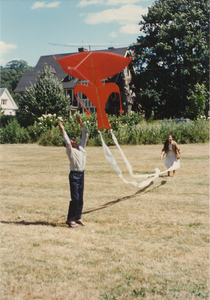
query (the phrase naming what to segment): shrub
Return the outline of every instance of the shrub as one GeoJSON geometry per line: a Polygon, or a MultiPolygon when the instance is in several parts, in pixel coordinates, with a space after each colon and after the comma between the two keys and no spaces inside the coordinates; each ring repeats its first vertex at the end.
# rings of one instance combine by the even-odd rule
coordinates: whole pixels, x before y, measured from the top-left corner
{"type": "Polygon", "coordinates": [[[28,133],[27,129],[21,127],[17,120],[16,119],[12,121],[3,129],[1,129],[1,144],[8,143],[12,144],[13,143],[27,143],[30,139],[29,133],[28,133]]]}
{"type": "Polygon", "coordinates": [[[49,113],[53,114],[55,113],[59,115],[67,117],[69,113],[69,96],[64,95],[62,83],[58,79],[56,76],[52,76],[51,71],[51,67],[45,65],[41,73],[38,71],[37,76],[36,83],[28,88],[26,90],[21,96],[21,100],[19,106],[19,119],[22,125],[25,126],[33,125],[34,121],[36,121],[41,114],[45,114],[49,113]]]}
{"type": "Polygon", "coordinates": [[[192,143],[207,142],[209,139],[209,121],[204,120],[200,119],[193,122],[182,124],[182,138],[181,138],[183,143],[192,143]]]}
{"type": "Polygon", "coordinates": [[[57,126],[59,121],[60,120],[64,120],[60,117],[56,118],[56,114],[53,114],[53,115],[49,113],[50,114],[45,115],[44,113],[41,117],[38,118],[39,122],[39,124],[50,129],[54,126],[57,126]]]}
{"type": "MultiPolygon", "coordinates": [[[[127,144],[162,144],[167,138],[168,134],[172,134],[177,143],[190,143],[207,142],[209,139],[209,121],[201,119],[184,123],[179,123],[159,121],[154,121],[146,122],[142,117],[137,114],[129,114],[131,115],[119,116],[108,116],[112,129],[120,145],[127,144]]],[[[58,126],[57,127],[58,121],[62,118],[47,114],[39,118],[39,122],[34,122],[34,125],[26,128],[28,129],[21,128],[16,118],[0,130],[1,138],[1,143],[37,142],[42,145],[58,146],[63,145],[63,138],[58,126]]],[[[89,137],[87,145],[90,146],[100,146],[102,145],[97,126],[97,115],[93,114],[89,117],[83,114],[79,114],[88,131],[89,137]]],[[[75,137],[78,143],[81,140],[81,131],[74,115],[62,121],[69,137],[75,137]]],[[[108,145],[114,145],[110,131],[103,129],[101,131],[106,144],[108,145]]]]}
{"type": "Polygon", "coordinates": [[[4,126],[8,125],[9,121],[10,123],[11,121],[16,119],[16,116],[11,115],[7,115],[1,114],[0,118],[1,116],[1,127],[6,127],[4,126]]]}
{"type": "Polygon", "coordinates": [[[27,127],[28,132],[30,137],[30,141],[33,142],[37,142],[40,137],[41,133],[44,132],[45,128],[39,124],[35,121],[34,125],[32,127],[32,125],[27,127]]]}
{"type": "Polygon", "coordinates": [[[52,114],[47,114],[49,115],[43,115],[37,119],[40,121],[35,121],[33,126],[28,126],[27,128],[32,142],[37,142],[40,138],[42,134],[42,138],[44,134],[45,133],[58,125],[59,120],[62,120],[61,116],[57,118],[55,113],[53,116],[52,114]]]}
{"type": "Polygon", "coordinates": [[[53,126],[51,130],[46,130],[43,132],[42,133],[38,141],[39,145],[48,146],[62,146],[63,144],[63,138],[62,133],[61,133],[59,128],[53,126]]]}

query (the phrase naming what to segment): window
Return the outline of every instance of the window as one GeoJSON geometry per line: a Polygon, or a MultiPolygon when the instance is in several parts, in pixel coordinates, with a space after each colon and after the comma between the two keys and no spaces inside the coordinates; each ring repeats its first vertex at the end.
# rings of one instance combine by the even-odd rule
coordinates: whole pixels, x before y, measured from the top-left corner
{"type": "Polygon", "coordinates": [[[1,105],[6,105],[7,104],[7,100],[3,100],[3,98],[1,101],[1,105]]]}

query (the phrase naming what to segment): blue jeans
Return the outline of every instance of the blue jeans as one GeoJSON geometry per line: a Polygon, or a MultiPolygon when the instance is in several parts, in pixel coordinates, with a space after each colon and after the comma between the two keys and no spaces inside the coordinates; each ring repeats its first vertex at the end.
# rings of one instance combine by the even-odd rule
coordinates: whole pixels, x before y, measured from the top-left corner
{"type": "Polygon", "coordinates": [[[84,181],[84,172],[81,172],[71,171],[69,175],[70,191],[71,196],[71,200],[69,204],[69,209],[67,219],[68,221],[72,221],[79,220],[81,217],[83,206],[83,201],[84,181]]]}

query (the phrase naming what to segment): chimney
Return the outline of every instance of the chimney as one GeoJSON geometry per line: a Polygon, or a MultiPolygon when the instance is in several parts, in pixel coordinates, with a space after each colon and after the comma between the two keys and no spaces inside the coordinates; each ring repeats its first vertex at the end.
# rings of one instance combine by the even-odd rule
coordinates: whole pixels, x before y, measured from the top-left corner
{"type": "Polygon", "coordinates": [[[87,52],[89,50],[83,47],[82,48],[78,48],[78,51],[81,52],[87,52]]]}
{"type": "Polygon", "coordinates": [[[52,75],[55,75],[56,73],[55,69],[51,67],[50,66],[50,71],[52,75]]]}

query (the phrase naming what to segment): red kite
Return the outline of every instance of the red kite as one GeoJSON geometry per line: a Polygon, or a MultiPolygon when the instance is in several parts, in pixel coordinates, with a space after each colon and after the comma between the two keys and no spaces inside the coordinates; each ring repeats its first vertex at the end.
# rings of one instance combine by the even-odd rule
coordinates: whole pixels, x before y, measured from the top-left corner
{"type": "MultiPolygon", "coordinates": [[[[110,129],[111,134],[114,141],[119,150],[131,176],[138,178],[149,178],[142,182],[138,183],[135,181],[128,181],[123,178],[122,173],[117,164],[111,152],[104,142],[101,132],[99,130],[105,155],[107,159],[124,182],[132,184],[137,187],[144,187],[151,183],[155,178],[159,177],[160,171],[157,167],[155,173],[146,175],[134,175],[130,164],[122,151],[112,130],[105,111],[105,105],[110,95],[115,92],[119,94],[120,104],[120,111],[123,113],[121,101],[121,96],[119,87],[113,83],[109,83],[103,84],[102,80],[113,76],[122,70],[131,62],[132,58],[124,57],[120,55],[106,52],[94,52],[84,52],[71,55],[58,59],[54,57],[66,73],[76,78],[83,80],[88,81],[88,85],[80,84],[76,85],[74,89],[74,94],[77,100],[84,106],[77,97],[77,93],[84,93],[87,97],[97,109],[98,130],[103,128],[110,129]]],[[[174,169],[180,167],[176,165],[171,167],[174,169]]],[[[171,168],[161,173],[161,174],[171,170],[171,168]]],[[[88,110],[84,107],[89,115],[88,110]]]]}
{"type": "Polygon", "coordinates": [[[88,81],[88,85],[80,84],[76,85],[74,89],[74,94],[76,98],[83,106],[89,116],[89,112],[79,100],[76,93],[83,93],[91,102],[97,109],[98,130],[104,128],[111,129],[105,110],[105,105],[109,97],[113,93],[118,93],[120,101],[120,107],[121,115],[124,111],[122,109],[120,89],[115,83],[108,83],[104,84],[102,80],[113,76],[118,73],[122,70],[131,62],[132,58],[126,57],[120,55],[107,52],[84,52],[71,55],[58,59],[54,57],[66,73],[76,78],[83,80],[88,81]]]}

